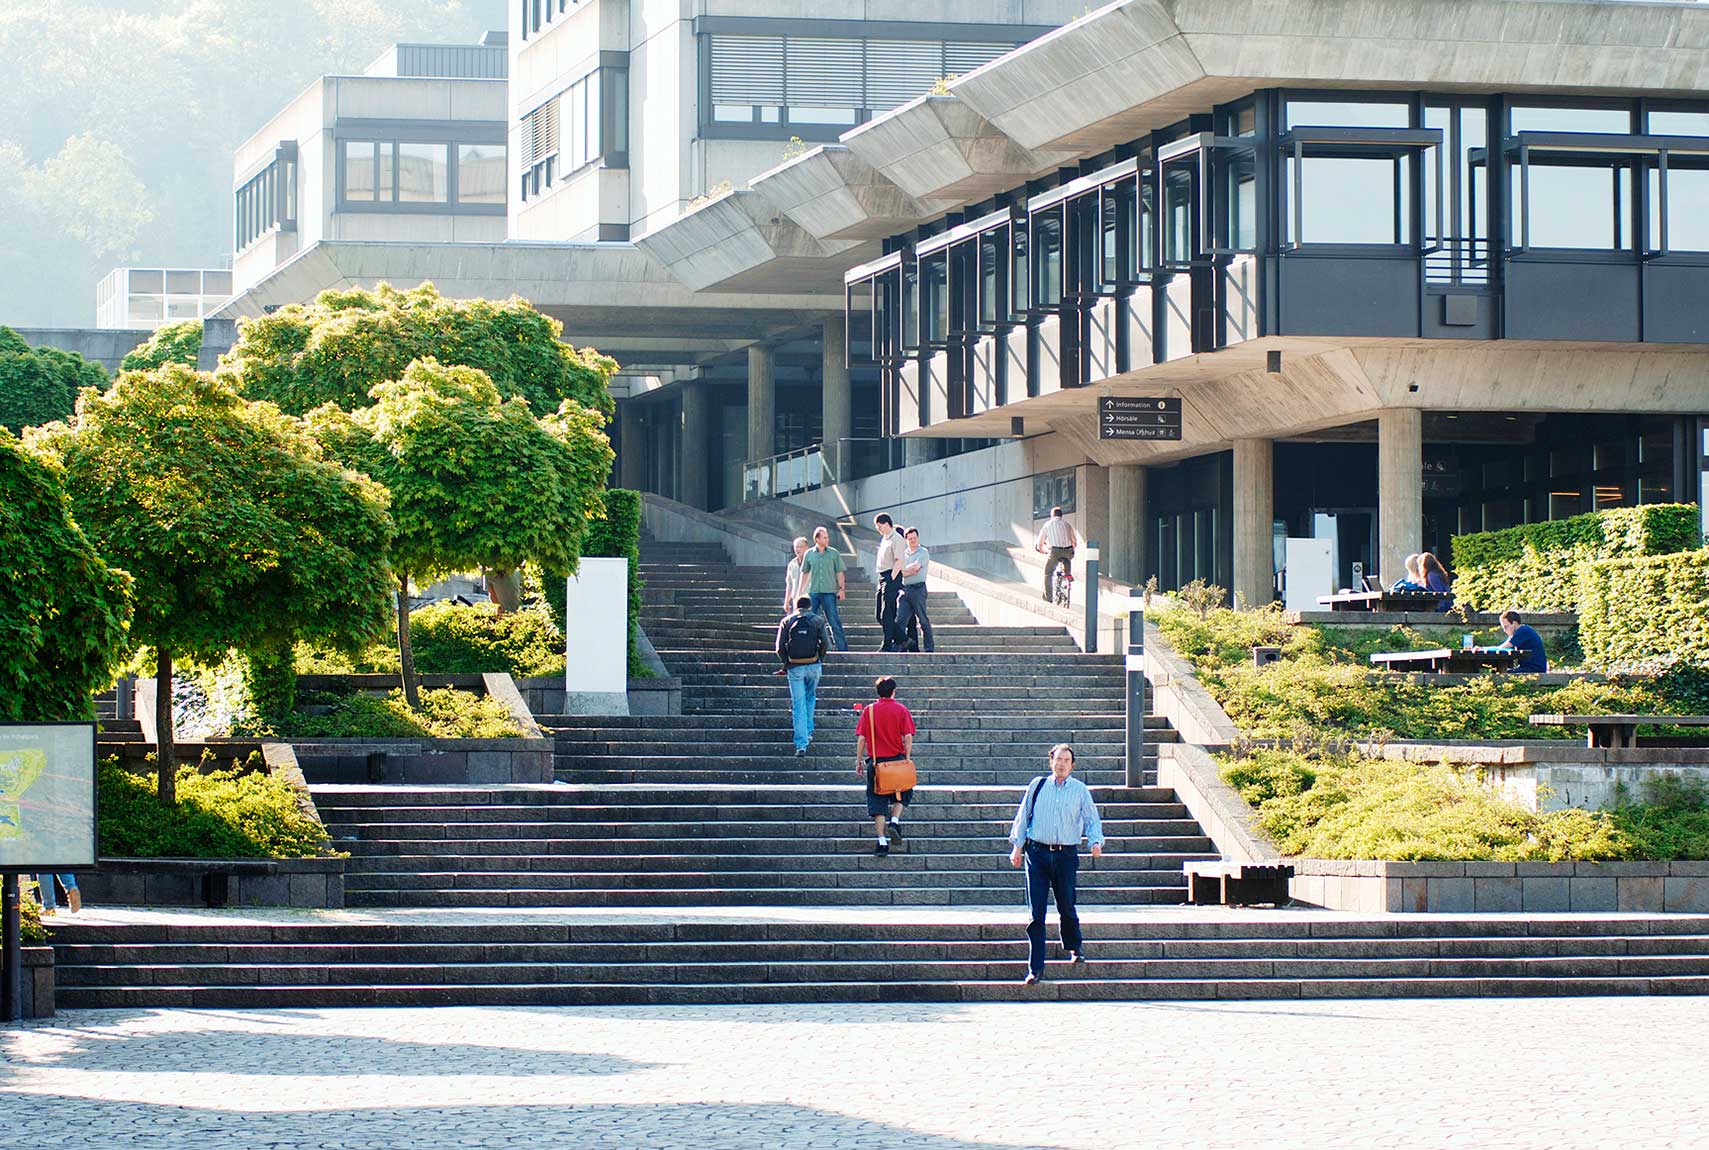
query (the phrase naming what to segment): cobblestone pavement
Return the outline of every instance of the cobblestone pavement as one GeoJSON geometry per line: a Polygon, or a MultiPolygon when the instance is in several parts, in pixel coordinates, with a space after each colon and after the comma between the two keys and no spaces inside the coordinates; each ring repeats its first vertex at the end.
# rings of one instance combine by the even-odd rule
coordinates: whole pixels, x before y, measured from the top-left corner
{"type": "Polygon", "coordinates": [[[447,1146],[751,1150],[996,1150],[1003,1147],[1362,1148],[1702,1147],[1709,1136],[1708,1058],[1699,1039],[1709,1021],[1709,998],[923,1006],[866,1006],[288,1011],[74,1011],[0,1035],[0,1147],[237,1150],[268,1147],[409,1150],[447,1146]]]}

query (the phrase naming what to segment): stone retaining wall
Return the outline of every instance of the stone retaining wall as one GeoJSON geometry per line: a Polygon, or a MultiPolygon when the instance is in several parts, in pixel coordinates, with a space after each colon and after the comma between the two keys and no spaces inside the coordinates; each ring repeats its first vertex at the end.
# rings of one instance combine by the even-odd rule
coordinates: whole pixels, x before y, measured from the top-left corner
{"type": "Polygon", "coordinates": [[[1439,763],[1477,770],[1485,781],[1504,796],[1534,811],[1570,808],[1599,809],[1642,797],[1645,785],[1664,776],[1686,776],[1709,782],[1709,747],[1679,747],[1593,748],[1563,740],[1497,743],[1399,742],[1366,749],[1392,760],[1439,763]]]}
{"type": "Polygon", "coordinates": [[[209,878],[224,879],[223,898],[216,899],[226,905],[248,907],[275,906],[320,909],[344,907],[345,858],[339,857],[299,859],[247,859],[231,860],[102,858],[96,871],[79,872],[78,882],[87,905],[209,906],[209,878]]]}
{"type": "Polygon", "coordinates": [[[54,953],[51,946],[26,946],[21,948],[23,974],[21,1012],[23,1019],[52,1018],[55,1013],[55,982],[54,953]]]}
{"type": "Polygon", "coordinates": [[[1367,914],[1407,912],[1446,913],[1581,912],[1709,913],[1709,862],[1573,862],[1555,863],[1334,861],[1305,859],[1291,861],[1297,870],[1289,890],[1296,901],[1328,909],[1367,914]]]}

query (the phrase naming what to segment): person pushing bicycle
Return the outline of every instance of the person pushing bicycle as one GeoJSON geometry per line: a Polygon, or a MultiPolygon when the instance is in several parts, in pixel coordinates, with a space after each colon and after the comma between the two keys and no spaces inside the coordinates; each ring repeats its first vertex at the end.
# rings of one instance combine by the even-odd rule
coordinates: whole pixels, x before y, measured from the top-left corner
{"type": "Polygon", "coordinates": [[[1064,517],[1062,507],[1056,506],[1051,509],[1050,516],[1041,528],[1035,543],[1035,550],[1047,555],[1043,586],[1043,600],[1048,603],[1053,601],[1053,574],[1059,565],[1066,575],[1071,572],[1071,565],[1078,542],[1077,533],[1064,517]]]}

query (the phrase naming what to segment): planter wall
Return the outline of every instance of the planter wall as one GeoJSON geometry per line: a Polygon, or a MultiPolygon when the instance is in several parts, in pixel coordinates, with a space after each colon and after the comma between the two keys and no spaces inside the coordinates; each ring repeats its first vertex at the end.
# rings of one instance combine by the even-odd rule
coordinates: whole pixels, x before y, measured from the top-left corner
{"type": "Polygon", "coordinates": [[[87,905],[290,907],[311,909],[344,908],[344,858],[203,860],[199,859],[141,859],[103,858],[96,870],[79,873],[79,885],[87,905]]]}
{"type": "Polygon", "coordinates": [[[1544,913],[1567,912],[1709,913],[1709,862],[1661,862],[1553,863],[1333,861],[1304,859],[1289,861],[1297,868],[1289,890],[1296,901],[1328,909],[1365,914],[1398,913],[1544,913]]]}
{"type": "Polygon", "coordinates": [[[545,738],[509,738],[501,739],[415,739],[393,740],[338,739],[296,740],[292,745],[305,777],[311,784],[404,784],[411,785],[466,784],[502,785],[550,783],[553,779],[553,742],[545,738]]]}
{"type": "Polygon", "coordinates": [[[54,1017],[55,1011],[55,984],[54,953],[51,946],[26,946],[21,949],[23,973],[21,1011],[23,1019],[41,1019],[54,1017]]]}

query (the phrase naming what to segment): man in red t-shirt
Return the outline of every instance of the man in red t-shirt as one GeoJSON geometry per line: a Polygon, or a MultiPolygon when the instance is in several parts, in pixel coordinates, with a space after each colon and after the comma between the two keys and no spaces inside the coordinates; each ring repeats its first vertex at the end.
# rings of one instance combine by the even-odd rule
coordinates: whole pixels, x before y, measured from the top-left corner
{"type": "Polygon", "coordinates": [[[857,775],[865,775],[867,811],[873,817],[877,834],[876,857],[887,857],[891,838],[902,841],[902,809],[911,802],[912,788],[890,796],[875,793],[876,763],[910,758],[916,729],[910,710],[894,698],[898,684],[893,677],[885,676],[875,682],[877,699],[862,710],[857,725],[857,775]]]}

